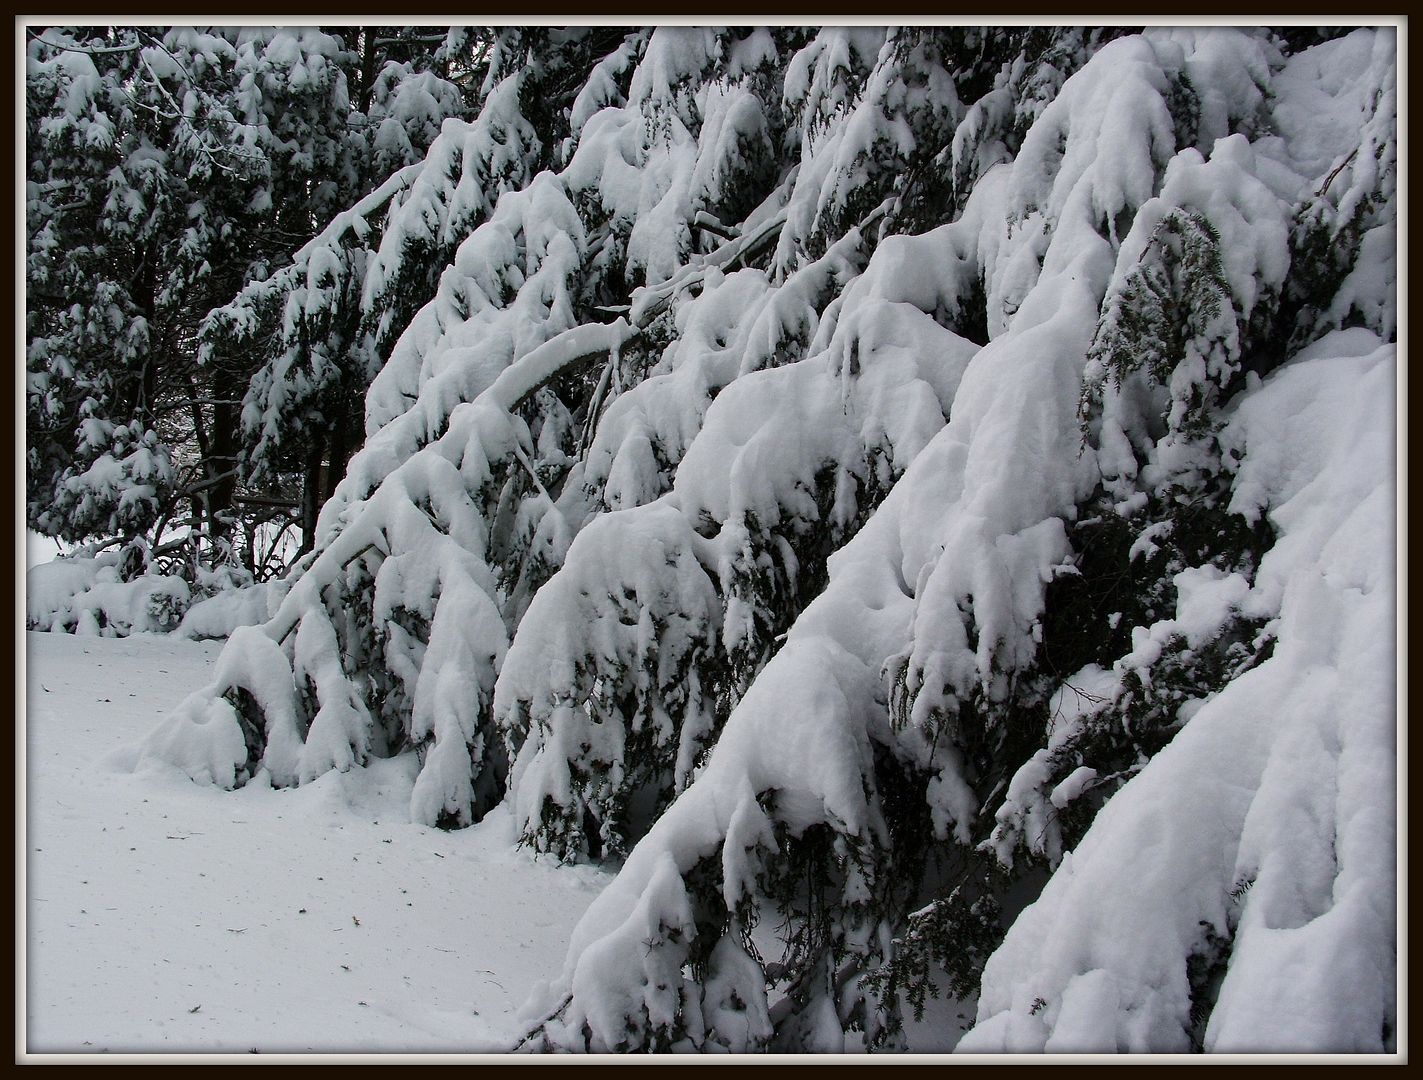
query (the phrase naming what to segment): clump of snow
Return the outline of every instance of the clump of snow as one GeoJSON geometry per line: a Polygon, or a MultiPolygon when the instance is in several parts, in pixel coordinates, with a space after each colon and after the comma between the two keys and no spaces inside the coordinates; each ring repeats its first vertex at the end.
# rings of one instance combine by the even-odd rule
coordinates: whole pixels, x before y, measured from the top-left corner
{"type": "MultiPolygon", "coordinates": [[[[219,590],[212,595],[195,601],[189,606],[175,631],[179,636],[201,640],[208,639],[224,639],[230,637],[238,627],[264,623],[273,616],[290,586],[288,579],[274,579],[267,582],[219,590]]],[[[200,569],[200,578],[206,572],[200,569]]]]}

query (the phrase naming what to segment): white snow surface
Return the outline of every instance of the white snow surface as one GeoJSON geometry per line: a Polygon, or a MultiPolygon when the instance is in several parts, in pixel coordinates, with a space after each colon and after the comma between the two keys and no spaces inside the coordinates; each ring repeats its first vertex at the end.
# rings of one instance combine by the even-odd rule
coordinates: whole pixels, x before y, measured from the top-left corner
{"type": "MultiPolygon", "coordinates": [[[[523,1035],[514,1015],[536,984],[558,970],[573,926],[613,873],[590,865],[569,866],[516,847],[514,821],[506,803],[470,829],[443,831],[410,823],[408,805],[417,770],[413,756],[388,759],[286,790],[252,783],[235,794],[192,781],[170,765],[135,766],[136,743],[190,690],[211,679],[221,644],[144,633],[117,639],[33,632],[27,634],[23,1045],[29,1054],[290,1054],[501,1053],[523,1035]]],[[[965,1023],[958,1002],[930,1001],[923,1023],[910,1026],[911,1047],[924,1052],[947,1051],[965,1023]]]]}
{"type": "Polygon", "coordinates": [[[565,867],[515,848],[511,814],[500,808],[472,828],[449,833],[411,823],[408,806],[416,769],[414,756],[383,760],[285,791],[254,783],[235,793],[193,782],[170,765],[134,769],[137,743],[187,692],[209,679],[221,644],[145,634],[118,639],[35,632],[27,635],[24,1043],[29,1053],[375,1053],[489,1053],[516,1042],[510,1017],[534,984],[559,966],[570,928],[609,877],[593,866],[565,867]]]}

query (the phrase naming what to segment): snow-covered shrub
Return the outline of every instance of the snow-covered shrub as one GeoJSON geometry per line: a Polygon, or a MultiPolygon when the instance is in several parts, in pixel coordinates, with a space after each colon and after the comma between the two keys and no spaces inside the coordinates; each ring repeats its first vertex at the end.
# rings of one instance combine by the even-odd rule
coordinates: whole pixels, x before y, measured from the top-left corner
{"type": "Polygon", "coordinates": [[[170,566],[162,569],[142,539],[96,554],[82,548],[28,568],[25,581],[26,623],[28,629],[119,637],[134,633],[175,633],[183,637],[226,639],[236,627],[265,622],[274,611],[274,599],[284,595],[287,585],[279,580],[255,585],[246,571],[234,566],[190,568],[188,572],[174,572],[170,566]]]}
{"type": "Polygon", "coordinates": [[[199,568],[199,594],[187,609],[175,631],[176,635],[200,640],[229,638],[237,628],[266,622],[272,616],[290,585],[281,579],[260,583],[223,583],[203,584],[209,573],[199,568]]]}
{"type": "Polygon", "coordinates": [[[122,579],[115,554],[105,557],[64,556],[29,569],[26,576],[26,616],[28,629],[112,636],[123,636],[132,632],[171,630],[177,626],[191,594],[187,583],[178,578],[144,575],[131,579],[122,579]]]}

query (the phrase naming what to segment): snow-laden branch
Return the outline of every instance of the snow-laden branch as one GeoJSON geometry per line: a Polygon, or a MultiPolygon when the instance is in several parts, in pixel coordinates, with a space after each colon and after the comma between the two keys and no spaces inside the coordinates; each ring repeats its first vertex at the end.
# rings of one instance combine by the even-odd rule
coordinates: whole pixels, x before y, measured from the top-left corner
{"type": "Polygon", "coordinates": [[[599,360],[605,360],[638,333],[626,319],[619,318],[610,324],[583,324],[560,334],[534,349],[501,373],[487,391],[491,401],[511,413],[541,388],[557,377],[599,360]]]}

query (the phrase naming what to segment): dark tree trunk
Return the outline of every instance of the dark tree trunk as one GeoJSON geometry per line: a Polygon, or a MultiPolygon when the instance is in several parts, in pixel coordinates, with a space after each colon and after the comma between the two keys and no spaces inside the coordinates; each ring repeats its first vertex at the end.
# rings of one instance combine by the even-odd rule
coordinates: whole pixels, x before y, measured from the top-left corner
{"type": "Polygon", "coordinates": [[[344,476],[346,465],[358,443],[359,433],[357,429],[358,416],[348,414],[333,429],[325,481],[322,487],[322,503],[331,498],[337,485],[344,476]]]}
{"type": "Polygon", "coordinates": [[[376,36],[372,27],[360,29],[358,40],[361,59],[360,84],[358,89],[357,102],[359,111],[364,114],[369,112],[375,78],[379,72],[377,49],[373,42],[376,36]]]}
{"type": "Polygon", "coordinates": [[[314,549],[316,524],[320,509],[324,501],[322,467],[326,441],[318,435],[314,435],[314,440],[308,452],[304,472],[301,502],[301,518],[300,525],[302,537],[299,555],[303,555],[314,549]]]}
{"type": "Polygon", "coordinates": [[[241,400],[246,387],[246,380],[229,367],[224,366],[215,373],[213,419],[207,473],[212,478],[223,477],[212,486],[208,495],[207,506],[210,537],[214,544],[227,538],[232,526],[231,517],[237,485],[236,469],[240,450],[240,405],[234,403],[241,400]]]}

